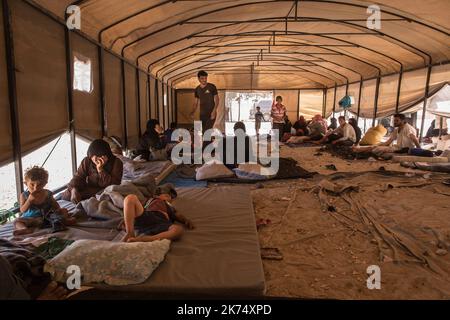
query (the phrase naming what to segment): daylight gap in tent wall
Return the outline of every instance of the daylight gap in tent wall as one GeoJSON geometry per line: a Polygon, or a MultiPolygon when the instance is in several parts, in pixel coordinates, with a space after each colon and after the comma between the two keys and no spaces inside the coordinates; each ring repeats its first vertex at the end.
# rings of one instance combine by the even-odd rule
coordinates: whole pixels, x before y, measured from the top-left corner
{"type": "Polygon", "coordinates": [[[299,89],[297,93],[298,96],[297,103],[298,101],[297,105],[297,109],[296,116],[297,114],[297,119],[295,119],[295,120],[299,119],[300,113],[300,102],[301,90],[299,89]]]}
{"type": "Polygon", "coordinates": [[[150,75],[147,74],[147,83],[148,101],[148,119],[152,118],[151,105],[152,107],[151,94],[151,79],[150,75]]]}
{"type": "Polygon", "coordinates": [[[428,98],[429,90],[429,86],[432,68],[431,63],[429,64],[427,71],[427,75],[425,87],[425,92],[424,96],[423,105],[421,124],[420,130],[419,141],[422,139],[423,135],[425,118],[427,107],[428,98]]]}
{"type": "Polygon", "coordinates": [[[358,102],[357,113],[357,123],[359,120],[360,114],[361,100],[362,88],[363,84],[363,80],[361,77],[359,85],[358,102]]]}
{"type": "Polygon", "coordinates": [[[327,93],[327,89],[325,89],[327,88],[323,89],[323,94],[322,111],[322,117],[325,117],[326,115],[326,105],[327,93]]]}
{"type": "Polygon", "coordinates": [[[158,79],[155,78],[155,96],[156,100],[155,102],[156,114],[156,118],[159,122],[160,120],[160,114],[159,109],[160,111],[159,104],[159,100],[158,83],[158,79]]]}
{"type": "MultiPolygon", "coordinates": [[[[75,124],[73,108],[73,87],[72,80],[73,76],[72,57],[72,53],[70,32],[67,27],[63,27],[64,31],[66,62],[66,68],[67,90],[67,103],[68,111],[69,127],[71,150],[72,173],[75,174],[77,170],[76,143],[75,124]]],[[[67,19],[67,13],[66,15],[66,21],[67,19]]]]}
{"type": "Polygon", "coordinates": [[[8,88],[8,92],[12,134],[13,152],[16,183],[17,200],[23,191],[22,157],[21,150],[20,134],[18,116],[17,93],[16,86],[15,63],[13,36],[10,11],[8,3],[8,0],[2,0],[2,6],[5,42],[5,49],[7,66],[8,88]]]}

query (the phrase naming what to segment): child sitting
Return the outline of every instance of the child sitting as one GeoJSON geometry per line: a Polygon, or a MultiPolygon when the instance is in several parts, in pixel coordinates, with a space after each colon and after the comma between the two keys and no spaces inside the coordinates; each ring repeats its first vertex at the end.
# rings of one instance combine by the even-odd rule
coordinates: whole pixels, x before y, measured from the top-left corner
{"type": "Polygon", "coordinates": [[[15,220],[14,225],[15,230],[13,234],[16,235],[21,235],[31,233],[37,228],[46,227],[49,222],[51,212],[52,213],[60,217],[63,223],[69,225],[75,222],[75,218],[69,218],[67,209],[61,208],[54,198],[52,192],[44,188],[48,182],[48,172],[42,167],[35,166],[25,171],[24,182],[28,190],[22,193],[20,197],[20,208],[21,216],[15,220]]]}
{"type": "Polygon", "coordinates": [[[175,208],[172,206],[171,201],[176,198],[177,193],[171,184],[160,186],[156,191],[154,197],[149,199],[143,207],[137,196],[133,195],[128,195],[124,201],[124,220],[126,235],[123,239],[124,242],[149,242],[162,239],[175,240],[180,238],[183,232],[183,227],[174,223],[177,221],[183,224],[189,229],[193,229],[194,227],[191,221],[186,218],[182,215],[176,212],[175,208]],[[137,229],[141,235],[136,238],[134,229],[137,229]]]}

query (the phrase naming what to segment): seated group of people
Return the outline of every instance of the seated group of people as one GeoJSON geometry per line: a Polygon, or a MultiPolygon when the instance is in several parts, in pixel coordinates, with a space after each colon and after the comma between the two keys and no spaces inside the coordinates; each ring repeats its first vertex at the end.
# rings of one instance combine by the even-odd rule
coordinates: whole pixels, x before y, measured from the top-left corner
{"type": "MultiPolygon", "coordinates": [[[[183,228],[175,224],[176,220],[190,229],[194,226],[192,222],[176,212],[170,202],[178,196],[172,185],[158,187],[154,196],[144,203],[140,203],[136,195],[130,195],[125,198],[124,205],[124,222],[122,226],[126,233],[124,241],[130,242],[163,239],[175,240],[182,234],[183,228]],[[135,229],[140,230],[140,236],[136,238],[135,229]]],[[[42,167],[35,166],[26,170],[24,176],[24,183],[27,189],[20,197],[20,215],[14,222],[14,236],[33,233],[36,229],[59,226],[56,231],[64,230],[66,226],[76,223],[75,219],[70,217],[67,210],[60,207],[50,190],[45,189],[49,179],[49,173],[42,167]]],[[[82,161],[77,171],[69,183],[61,199],[77,204],[81,201],[91,198],[108,186],[121,184],[123,172],[122,153],[120,147],[113,151],[109,143],[102,139],[92,141],[87,151],[87,155],[82,161]]],[[[142,155],[144,159],[150,159],[152,150],[163,150],[170,141],[171,133],[175,128],[174,124],[164,133],[157,120],[148,120],[147,130],[141,138],[136,154],[142,155]]]]}
{"type": "Polygon", "coordinates": [[[316,115],[309,121],[305,120],[304,116],[300,116],[293,126],[296,134],[284,134],[282,141],[285,142],[291,142],[298,143],[309,142],[317,144],[322,144],[331,143],[337,145],[345,145],[350,146],[359,143],[361,136],[361,130],[357,124],[356,119],[352,118],[347,122],[344,116],[338,117],[339,125],[337,127],[337,120],[332,117],[330,126],[328,126],[327,121],[320,115],[316,115]]]}

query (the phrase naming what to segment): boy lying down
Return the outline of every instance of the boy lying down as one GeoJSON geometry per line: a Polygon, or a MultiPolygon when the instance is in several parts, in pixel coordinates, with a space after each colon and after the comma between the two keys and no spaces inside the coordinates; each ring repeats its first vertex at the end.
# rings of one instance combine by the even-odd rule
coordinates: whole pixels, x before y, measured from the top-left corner
{"type": "Polygon", "coordinates": [[[194,227],[191,221],[177,212],[170,202],[177,197],[177,193],[172,185],[163,185],[156,190],[154,197],[149,199],[143,206],[136,195],[128,195],[124,201],[124,222],[126,235],[123,239],[124,242],[148,242],[165,239],[172,240],[176,240],[180,238],[183,232],[183,227],[174,223],[177,221],[183,224],[189,229],[193,229],[194,227]],[[139,232],[139,236],[135,237],[135,229],[139,232]]]}

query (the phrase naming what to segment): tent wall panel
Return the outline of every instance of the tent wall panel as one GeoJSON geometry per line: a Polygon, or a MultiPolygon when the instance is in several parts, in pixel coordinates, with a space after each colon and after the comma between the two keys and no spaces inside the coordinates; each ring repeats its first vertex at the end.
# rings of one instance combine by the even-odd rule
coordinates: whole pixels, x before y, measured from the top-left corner
{"type": "MultiPolygon", "coordinates": [[[[192,120],[190,117],[190,115],[193,110],[193,106],[195,98],[194,94],[194,90],[176,90],[177,102],[177,112],[178,124],[192,125],[192,120]]],[[[199,119],[200,114],[198,109],[195,115],[195,119],[199,119]]]]}
{"type": "Polygon", "coordinates": [[[10,1],[14,42],[17,86],[18,112],[22,153],[24,155],[38,148],[61,134],[69,128],[67,101],[67,87],[64,28],[53,20],[38,12],[21,1],[10,1]]]}
{"type": "Polygon", "coordinates": [[[163,86],[162,84],[158,79],[157,83],[158,89],[158,108],[159,112],[158,115],[159,115],[158,119],[161,125],[164,125],[165,118],[164,109],[163,104],[164,106],[163,97],[163,86]]]}
{"type": "Polygon", "coordinates": [[[121,60],[109,53],[104,52],[104,57],[105,100],[106,127],[107,129],[107,135],[120,137],[124,142],[123,109],[121,66],[121,60]]]}
{"type": "Polygon", "coordinates": [[[318,114],[322,115],[323,101],[323,90],[300,90],[300,115],[304,116],[307,121],[318,114]]]}
{"type": "Polygon", "coordinates": [[[327,88],[326,101],[326,106],[325,117],[327,118],[331,115],[333,111],[333,107],[335,98],[335,95],[334,88],[329,88],[328,90],[327,88]]]}
{"type": "Polygon", "coordinates": [[[354,114],[356,115],[358,110],[359,92],[360,84],[358,81],[357,83],[353,83],[349,85],[348,91],[348,95],[353,97],[354,99],[354,103],[349,110],[354,114]]]}
{"type": "Polygon", "coordinates": [[[162,97],[163,98],[162,100],[164,115],[164,123],[162,124],[166,129],[168,126],[169,119],[168,104],[168,91],[167,93],[168,88],[166,84],[163,83],[162,88],[163,86],[162,97]]]}
{"type": "Polygon", "coordinates": [[[450,63],[446,64],[432,67],[432,70],[430,80],[430,86],[432,86],[436,84],[446,82],[450,82],[450,63]]]}
{"type": "Polygon", "coordinates": [[[362,90],[361,94],[360,115],[360,117],[372,119],[370,118],[373,118],[374,110],[374,106],[376,86],[376,79],[371,79],[373,80],[367,80],[363,82],[362,90]]]}
{"type": "Polygon", "coordinates": [[[149,101],[148,97],[147,76],[144,72],[140,71],[139,72],[139,90],[140,98],[139,96],[140,106],[140,118],[141,130],[144,134],[146,126],[146,123],[150,118],[148,105],[149,101]]]}
{"type": "Polygon", "coordinates": [[[135,148],[137,145],[139,137],[139,120],[138,116],[137,93],[137,88],[136,69],[132,66],[126,63],[125,64],[125,75],[126,109],[126,113],[128,145],[129,148],[135,148]]]}
{"type": "MultiPolygon", "coordinates": [[[[72,47],[72,65],[74,62],[74,57],[85,62],[90,61],[91,66],[92,92],[87,92],[74,89],[73,92],[73,108],[75,123],[75,132],[80,135],[88,139],[93,140],[101,137],[102,133],[101,124],[100,95],[99,91],[100,87],[99,79],[98,50],[96,46],[73,32],[71,39],[72,47]]],[[[73,75],[75,77],[75,71],[73,75]]]]}
{"type": "Polygon", "coordinates": [[[10,113],[9,108],[8,81],[6,59],[5,44],[2,7],[0,5],[0,166],[13,160],[12,132],[11,127],[10,113]]]}
{"type": "Polygon", "coordinates": [[[380,82],[377,113],[377,118],[386,117],[395,114],[396,106],[398,83],[399,78],[397,74],[385,77],[382,77],[380,82]]]}
{"type": "Polygon", "coordinates": [[[281,96],[283,100],[282,102],[286,107],[287,111],[287,115],[288,117],[291,122],[295,122],[298,118],[298,112],[297,114],[299,97],[298,94],[298,90],[275,90],[274,95],[274,100],[277,96],[281,96]]]}
{"type": "Polygon", "coordinates": [[[168,86],[166,86],[167,90],[167,101],[168,119],[169,127],[173,120],[172,111],[172,105],[171,88],[168,86]]]}
{"type": "Polygon", "coordinates": [[[156,80],[152,77],[150,77],[150,84],[149,82],[150,88],[150,112],[151,110],[150,114],[152,119],[156,119],[157,118],[157,114],[156,97],[155,84],[156,80]]]}
{"type": "Polygon", "coordinates": [[[346,92],[346,85],[342,85],[337,87],[336,96],[335,112],[338,113],[342,111],[344,110],[340,108],[339,104],[338,104],[341,99],[345,96],[346,92]]]}
{"type": "MultiPolygon", "coordinates": [[[[406,72],[403,75],[400,94],[400,106],[408,104],[418,99],[419,99],[425,95],[425,89],[427,72],[427,68],[423,68],[418,70],[406,72]]],[[[400,107],[399,109],[400,111],[405,108],[400,107]]]]}

